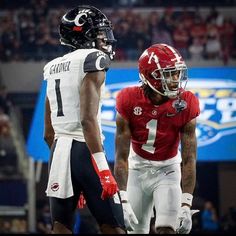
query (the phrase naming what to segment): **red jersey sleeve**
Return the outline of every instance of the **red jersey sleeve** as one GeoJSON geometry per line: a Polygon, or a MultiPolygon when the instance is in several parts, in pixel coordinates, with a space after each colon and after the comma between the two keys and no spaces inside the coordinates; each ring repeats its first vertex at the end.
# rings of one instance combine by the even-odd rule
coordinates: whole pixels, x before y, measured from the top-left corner
{"type": "Polygon", "coordinates": [[[191,92],[189,91],[186,93],[187,97],[186,96],[188,103],[188,109],[186,110],[185,123],[185,124],[187,123],[198,116],[199,116],[200,112],[199,103],[199,99],[191,92]]]}
{"type": "Polygon", "coordinates": [[[127,88],[120,90],[117,95],[116,100],[116,109],[119,114],[124,118],[127,120],[128,120],[130,115],[129,115],[130,102],[128,90],[127,88]]]}

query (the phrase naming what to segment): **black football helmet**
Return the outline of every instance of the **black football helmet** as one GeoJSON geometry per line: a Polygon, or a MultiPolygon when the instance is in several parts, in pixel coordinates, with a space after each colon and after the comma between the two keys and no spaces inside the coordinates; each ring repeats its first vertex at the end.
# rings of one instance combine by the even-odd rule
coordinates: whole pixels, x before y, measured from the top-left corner
{"type": "Polygon", "coordinates": [[[92,6],[86,5],[82,5],[70,10],[62,17],[61,22],[59,29],[60,39],[61,44],[69,46],[75,49],[82,49],[97,48],[103,51],[109,55],[112,60],[115,53],[114,53],[113,49],[116,41],[113,34],[112,28],[112,24],[102,12],[98,9],[92,6]],[[103,40],[103,45],[100,49],[98,40],[103,40]]]}

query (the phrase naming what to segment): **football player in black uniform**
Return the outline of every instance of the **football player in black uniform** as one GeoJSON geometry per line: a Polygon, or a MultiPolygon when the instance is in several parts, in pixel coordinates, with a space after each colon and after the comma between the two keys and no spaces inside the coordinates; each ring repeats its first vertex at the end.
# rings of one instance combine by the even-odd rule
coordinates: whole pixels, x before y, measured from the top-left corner
{"type": "Polygon", "coordinates": [[[114,38],[111,23],[103,13],[95,7],[89,6],[79,6],[67,12],[62,18],[59,31],[61,44],[68,46],[73,50],[71,52],[55,59],[46,64],[44,68],[44,78],[47,82],[47,95],[45,105],[45,132],[44,137],[51,150],[51,154],[48,183],[46,192],[50,202],[53,229],[53,233],[59,234],[68,233],[72,233],[74,215],[81,192],[83,193],[88,207],[98,223],[102,233],[119,234],[125,234],[123,214],[117,184],[109,168],[103,147],[103,139],[100,114],[101,114],[101,99],[104,93],[105,81],[105,75],[114,56],[114,50],[113,46],[116,41],[114,38]]]}

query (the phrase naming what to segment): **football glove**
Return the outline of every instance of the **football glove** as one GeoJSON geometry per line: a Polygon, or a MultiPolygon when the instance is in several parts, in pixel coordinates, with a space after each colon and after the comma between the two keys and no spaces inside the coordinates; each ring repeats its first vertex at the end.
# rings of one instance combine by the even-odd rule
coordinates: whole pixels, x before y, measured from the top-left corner
{"type": "Polygon", "coordinates": [[[192,228],[192,215],[200,211],[198,210],[190,210],[190,207],[185,205],[186,206],[182,206],[178,217],[177,224],[177,230],[176,230],[178,234],[189,234],[192,228]]]}
{"type": "Polygon", "coordinates": [[[128,200],[126,191],[121,190],[120,193],[122,205],[124,216],[124,220],[127,232],[128,231],[132,231],[134,230],[133,226],[136,224],[138,224],[138,221],[128,200]]]}
{"type": "Polygon", "coordinates": [[[102,200],[104,200],[107,198],[111,197],[118,191],[118,187],[116,182],[110,170],[107,162],[106,157],[104,152],[100,152],[92,154],[93,159],[93,164],[95,169],[99,176],[100,181],[103,190],[101,196],[102,200]]]}
{"type": "Polygon", "coordinates": [[[118,191],[118,187],[116,182],[110,171],[111,170],[104,170],[100,172],[99,171],[99,176],[100,180],[103,190],[101,196],[102,200],[104,200],[109,197],[111,197],[118,191]]]}

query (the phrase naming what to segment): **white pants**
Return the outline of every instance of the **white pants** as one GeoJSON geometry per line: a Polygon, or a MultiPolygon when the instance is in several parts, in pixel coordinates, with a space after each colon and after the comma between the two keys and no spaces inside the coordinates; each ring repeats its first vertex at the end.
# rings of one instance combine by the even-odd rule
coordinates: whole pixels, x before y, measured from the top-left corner
{"type": "Polygon", "coordinates": [[[137,234],[148,234],[150,227],[150,222],[153,212],[153,207],[155,207],[156,213],[155,227],[170,227],[176,230],[176,224],[178,212],[181,206],[181,193],[182,193],[180,184],[181,178],[181,173],[180,164],[173,164],[168,166],[160,168],[154,167],[145,167],[138,169],[130,169],[129,172],[127,188],[128,198],[135,214],[139,222],[139,224],[135,226],[135,230],[128,233],[137,234]]]}

